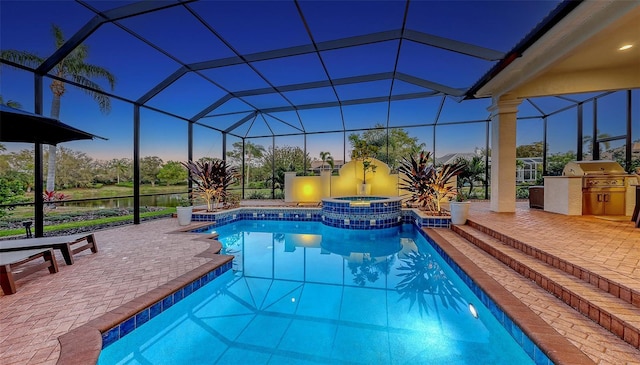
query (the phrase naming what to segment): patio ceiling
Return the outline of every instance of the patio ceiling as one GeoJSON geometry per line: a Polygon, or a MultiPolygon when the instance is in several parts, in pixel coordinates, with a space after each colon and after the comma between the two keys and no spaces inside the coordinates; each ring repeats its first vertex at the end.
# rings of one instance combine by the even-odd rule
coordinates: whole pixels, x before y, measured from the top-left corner
{"type": "Polygon", "coordinates": [[[477,85],[474,95],[478,97],[509,95],[513,97],[523,98],[640,88],[640,3],[629,1],[594,1],[583,3],[564,18],[562,22],[545,33],[524,51],[522,55],[506,66],[500,73],[485,83],[477,85]],[[624,45],[632,45],[630,48],[620,49],[624,45]]]}
{"type": "MultiPolygon", "coordinates": [[[[476,97],[469,93],[484,75],[513,55],[514,47],[543,25],[551,26],[571,12],[580,2],[532,1],[497,2],[353,1],[172,1],[136,2],[79,0],[74,2],[54,1],[67,16],[52,16],[51,22],[75,24],[76,33],[37,68],[38,73],[52,75],[55,66],[79,44],[86,43],[97,56],[96,64],[104,65],[117,76],[121,85],[114,96],[239,137],[256,137],[367,129],[376,125],[403,127],[438,124],[443,107],[456,108],[456,102],[476,97]],[[405,108],[410,100],[416,100],[416,104],[428,105],[431,109],[405,108]]],[[[479,103],[466,114],[468,121],[488,120],[487,104],[479,103]]],[[[24,13],[25,23],[30,24],[29,13],[24,13]]],[[[48,44],[50,38],[36,41],[48,44]]]]}

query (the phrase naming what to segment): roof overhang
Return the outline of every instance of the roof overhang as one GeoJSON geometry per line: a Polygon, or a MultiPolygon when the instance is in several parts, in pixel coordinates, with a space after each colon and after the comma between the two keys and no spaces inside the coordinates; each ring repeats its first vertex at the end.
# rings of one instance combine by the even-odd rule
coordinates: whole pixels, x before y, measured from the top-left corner
{"type": "Polygon", "coordinates": [[[523,51],[521,57],[515,59],[500,72],[481,86],[472,96],[499,98],[506,95],[510,98],[520,98],[640,88],[640,1],[587,1],[582,3],[542,36],[539,40],[523,51]],[[618,49],[625,44],[634,44],[633,48],[623,51],[618,49]]]}

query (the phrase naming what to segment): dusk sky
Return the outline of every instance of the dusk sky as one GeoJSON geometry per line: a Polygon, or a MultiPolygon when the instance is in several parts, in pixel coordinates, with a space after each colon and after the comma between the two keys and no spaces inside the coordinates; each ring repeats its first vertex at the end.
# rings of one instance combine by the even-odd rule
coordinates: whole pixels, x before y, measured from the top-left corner
{"type": "MultiPolygon", "coordinates": [[[[313,44],[293,1],[228,2],[200,1],[192,3],[122,20],[118,25],[106,23],[86,39],[89,50],[88,62],[109,69],[118,78],[114,93],[133,102],[185,64],[232,57],[283,48],[313,44]],[[189,12],[195,13],[234,49],[228,47],[189,12]],[[164,54],[128,33],[126,29],[164,50],[164,54]]],[[[294,84],[332,79],[395,71],[454,88],[469,88],[495,63],[410,41],[397,39],[367,45],[323,51],[320,57],[314,53],[203,70],[200,74],[188,73],[149,101],[146,105],[188,118],[192,117],[228,93],[294,84]]],[[[524,1],[462,2],[411,1],[406,20],[406,29],[473,44],[503,53],[509,51],[557,5],[557,1],[524,1]]],[[[346,129],[369,128],[378,123],[400,126],[433,123],[443,96],[425,98],[345,106],[326,108],[266,113],[232,131],[237,135],[262,136],[306,132],[341,131],[344,117],[346,129]]],[[[68,39],[96,14],[75,1],[1,1],[0,5],[0,49],[29,50],[46,59],[54,50],[50,26],[55,23],[60,26],[68,39]]],[[[338,1],[332,2],[300,1],[300,9],[316,43],[377,32],[401,29],[406,5],[405,1],[338,1]]],[[[199,122],[224,130],[256,108],[266,108],[394,95],[431,91],[423,87],[399,80],[384,79],[370,82],[233,98],[199,122]]],[[[65,143],[64,147],[86,152],[97,159],[132,158],[132,104],[112,98],[112,111],[104,116],[89,96],[75,87],[69,87],[63,97],[60,120],[108,139],[65,143]]],[[[187,155],[187,122],[142,108],[142,156],[156,155],[166,160],[185,160],[187,155]]],[[[485,123],[437,127],[436,132],[436,152],[438,156],[451,152],[473,152],[474,147],[484,147],[485,123]]],[[[2,65],[0,69],[0,93],[4,99],[19,101],[25,110],[33,111],[33,75],[2,65]]],[[[474,100],[458,103],[452,98],[447,98],[437,124],[487,119],[490,100],[474,100]]],[[[560,123],[576,119],[574,110],[557,117],[552,130],[556,136],[550,139],[551,150],[575,150],[575,123],[560,123]]],[[[221,133],[197,125],[194,129],[194,157],[210,156],[221,157],[221,133]]],[[[330,151],[337,160],[343,158],[341,133],[307,135],[307,147],[310,157],[317,157],[320,151],[330,151]]],[[[518,126],[518,145],[542,140],[541,122],[521,121],[518,126]]],[[[433,127],[405,129],[432,149],[433,127]]],[[[128,1],[85,1],[88,5],[102,11],[132,3],[128,1]]],[[[545,98],[538,105],[548,112],[573,104],[565,100],[545,98]]],[[[303,145],[303,136],[276,137],[276,145],[303,145]]],[[[49,115],[51,102],[50,79],[45,79],[44,114],[49,115]]],[[[518,116],[540,115],[531,105],[524,102],[518,116]]],[[[615,117],[619,96],[611,98],[611,114],[615,117]]],[[[11,152],[30,146],[12,143],[6,145],[11,152]]],[[[269,137],[250,141],[267,146],[272,142],[269,137]]],[[[228,137],[228,149],[239,138],[228,137]]]]}

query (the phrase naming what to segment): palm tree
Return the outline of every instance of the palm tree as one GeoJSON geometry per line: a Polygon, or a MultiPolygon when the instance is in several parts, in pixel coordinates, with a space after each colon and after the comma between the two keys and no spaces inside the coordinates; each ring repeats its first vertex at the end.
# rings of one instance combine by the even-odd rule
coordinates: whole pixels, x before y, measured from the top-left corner
{"type": "Polygon", "coordinates": [[[120,184],[122,178],[126,176],[128,171],[132,164],[127,158],[123,158],[121,159],[113,159],[109,162],[110,166],[114,171],[116,176],[116,184],[120,184]]]}
{"type": "MultiPolygon", "coordinates": [[[[93,81],[94,78],[105,79],[109,84],[111,91],[115,85],[115,76],[102,67],[86,63],[89,49],[87,45],[81,44],[55,66],[52,73],[61,79],[71,80],[90,89],[82,89],[93,98],[98,104],[101,112],[107,113],[111,110],[110,98],[99,91],[103,91],[100,85],[93,81]]],[[[1,50],[0,56],[4,59],[29,67],[36,68],[44,62],[43,58],[27,51],[11,50],[1,50]]],[[[50,85],[53,96],[50,116],[55,119],[59,119],[60,111],[60,101],[66,90],[65,82],[55,78],[50,85]]],[[[49,146],[47,181],[46,190],[51,191],[55,190],[56,152],[56,145],[49,146]]],[[[56,49],[60,48],[66,41],[61,28],[56,25],[51,25],[56,49]]]]}
{"type": "Polygon", "coordinates": [[[332,157],[330,152],[326,152],[322,151],[320,153],[320,158],[322,161],[322,165],[321,170],[325,170],[325,164],[328,164],[331,169],[332,173],[334,168],[335,164],[333,157],[332,157]]]}
{"type": "Polygon", "coordinates": [[[458,185],[460,189],[463,186],[465,182],[469,182],[469,191],[467,195],[470,197],[473,196],[474,182],[484,182],[484,177],[485,169],[484,162],[482,157],[477,155],[468,160],[462,157],[460,157],[455,161],[464,165],[464,168],[462,172],[458,177],[458,185]]]}
{"type": "Polygon", "coordinates": [[[250,173],[249,172],[251,164],[253,158],[261,158],[265,152],[265,148],[261,145],[258,145],[248,141],[245,145],[246,165],[246,178],[245,185],[248,185],[249,181],[249,177],[250,173]]]}

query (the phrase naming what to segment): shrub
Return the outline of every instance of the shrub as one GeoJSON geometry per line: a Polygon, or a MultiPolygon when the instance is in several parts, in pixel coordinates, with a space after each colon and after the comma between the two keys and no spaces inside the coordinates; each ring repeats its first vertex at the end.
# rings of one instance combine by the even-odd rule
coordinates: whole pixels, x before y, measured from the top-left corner
{"type": "Polygon", "coordinates": [[[516,189],[516,198],[519,199],[528,199],[529,197],[529,186],[517,186],[516,189]]]}
{"type": "Polygon", "coordinates": [[[93,213],[101,217],[109,217],[120,216],[121,214],[119,210],[117,209],[103,209],[93,213]]]}
{"type": "Polygon", "coordinates": [[[262,192],[258,191],[253,191],[248,197],[248,199],[267,199],[267,198],[262,192]]]}
{"type": "Polygon", "coordinates": [[[265,188],[265,184],[266,183],[258,181],[260,182],[249,182],[247,186],[248,189],[263,189],[265,188]]]}
{"type": "Polygon", "coordinates": [[[51,215],[47,217],[47,220],[55,223],[58,222],[64,222],[69,221],[73,218],[74,214],[59,214],[55,215],[51,215]]]}
{"type": "Polygon", "coordinates": [[[227,165],[226,161],[218,159],[207,160],[194,162],[190,161],[181,164],[189,171],[189,178],[194,184],[193,190],[194,194],[206,200],[207,204],[207,211],[212,211],[217,208],[219,202],[223,201],[230,186],[236,182],[239,177],[238,171],[235,167],[227,165]]]}
{"type": "Polygon", "coordinates": [[[240,206],[241,199],[241,195],[237,193],[228,193],[225,198],[224,201],[224,207],[227,208],[236,208],[240,206]]]}

